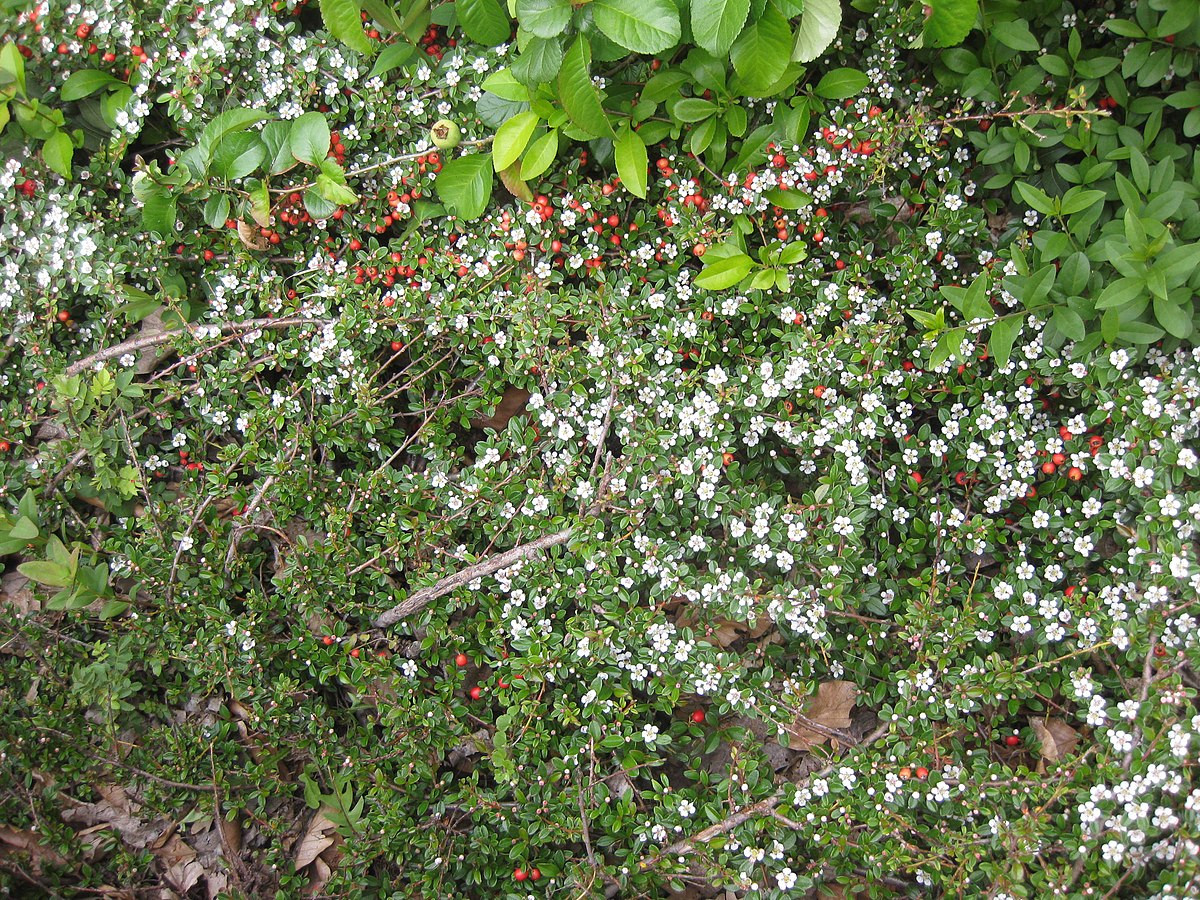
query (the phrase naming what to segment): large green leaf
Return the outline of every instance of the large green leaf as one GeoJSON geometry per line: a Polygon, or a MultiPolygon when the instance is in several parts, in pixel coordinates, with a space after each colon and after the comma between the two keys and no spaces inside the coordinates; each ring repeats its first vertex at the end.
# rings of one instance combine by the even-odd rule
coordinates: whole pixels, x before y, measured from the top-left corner
{"type": "Polygon", "coordinates": [[[798,62],[808,62],[817,59],[835,39],[842,17],[841,0],[805,0],[803,15],[797,27],[795,41],[791,55],[792,60],[798,62]]]}
{"type": "Polygon", "coordinates": [[[291,151],[290,142],[290,135],[291,123],[284,121],[275,121],[266,124],[262,129],[261,138],[267,149],[267,164],[268,173],[273,175],[282,173],[296,166],[296,160],[291,151]]]}
{"type": "MultiPolygon", "coordinates": [[[[244,130],[266,118],[267,114],[261,110],[238,107],[218,114],[204,129],[195,149],[203,165],[207,166],[218,143],[228,134],[244,130]]],[[[197,177],[202,176],[204,172],[194,172],[197,177]]]]}
{"type": "Polygon", "coordinates": [[[621,46],[634,53],[657,53],[677,45],[681,34],[681,26],[678,9],[671,0],[593,0],[591,7],[595,23],[601,32],[621,46]]]}
{"type": "Polygon", "coordinates": [[[558,74],[563,60],[563,50],[559,38],[548,38],[532,37],[525,42],[518,57],[513,63],[510,71],[523,85],[532,86],[553,81],[558,74]]]}
{"type": "Polygon", "coordinates": [[[522,160],[520,175],[523,180],[535,178],[547,170],[553,162],[557,154],[558,146],[558,129],[550,129],[547,133],[532,143],[522,160]]]}
{"type": "Polygon", "coordinates": [[[862,91],[869,82],[868,76],[858,69],[847,67],[832,69],[825,74],[815,88],[817,96],[827,99],[839,100],[851,97],[862,91]]]}
{"type": "Polygon", "coordinates": [[[314,111],[303,114],[293,122],[289,137],[291,153],[299,161],[319,166],[328,154],[330,146],[330,130],[324,114],[314,111]]]}
{"type": "Polygon", "coordinates": [[[614,142],[614,155],[618,173],[623,184],[632,193],[641,198],[646,198],[648,180],[647,182],[648,155],[645,144],[635,131],[626,125],[621,130],[614,142]]]}
{"type": "Polygon", "coordinates": [[[458,15],[459,23],[468,36],[474,41],[485,46],[494,46],[507,42],[511,35],[511,22],[498,0],[456,0],[454,5],[458,15]]]}
{"type": "Polygon", "coordinates": [[[463,219],[475,219],[483,213],[491,193],[493,164],[491,153],[481,153],[457,158],[445,163],[435,182],[437,192],[445,206],[455,215],[463,219]]]}
{"type": "Polygon", "coordinates": [[[27,578],[42,585],[61,587],[67,587],[73,583],[72,573],[66,566],[47,560],[38,560],[23,563],[17,566],[18,571],[27,578]]]}
{"type": "Polygon", "coordinates": [[[789,63],[792,50],[792,35],[789,23],[773,4],[768,3],[762,16],[755,22],[747,26],[733,45],[730,55],[735,70],[750,91],[757,92],[769,88],[785,71],[789,63]]]}
{"type": "Polygon", "coordinates": [[[959,43],[965,38],[975,23],[978,11],[978,0],[926,0],[925,7],[928,11],[923,33],[923,46],[928,47],[948,47],[959,43]]]}
{"type": "Polygon", "coordinates": [[[65,101],[73,101],[81,99],[109,86],[123,84],[118,79],[108,73],[92,69],[84,69],[73,73],[64,84],[59,95],[65,101]]]}
{"type": "Polygon", "coordinates": [[[727,55],[730,48],[744,26],[750,9],[750,0],[691,0],[691,26],[696,43],[715,56],[722,57],[727,55]]]}
{"type": "Polygon", "coordinates": [[[494,167],[497,172],[508,168],[519,158],[526,148],[539,121],[539,117],[533,111],[525,111],[515,115],[506,121],[496,132],[492,146],[494,167]]]}
{"type": "Polygon", "coordinates": [[[383,76],[408,61],[416,50],[412,45],[404,41],[399,41],[388,46],[380,53],[368,75],[368,79],[383,76]]]}
{"type": "Polygon", "coordinates": [[[74,145],[70,137],[66,132],[58,130],[45,140],[42,151],[44,160],[49,168],[66,179],[70,179],[72,172],[72,162],[74,145]]]}
{"type": "Polygon", "coordinates": [[[560,101],[571,120],[577,127],[592,136],[613,136],[613,130],[601,103],[599,95],[590,75],[590,50],[586,37],[580,34],[564,57],[558,80],[560,101]]]}
{"type": "Polygon", "coordinates": [[[696,286],[711,290],[722,290],[732,287],[742,280],[750,271],[754,264],[753,259],[740,251],[732,255],[722,258],[705,267],[701,273],[697,275],[694,282],[696,286]]]}
{"type": "Polygon", "coordinates": [[[230,181],[245,177],[257,169],[267,157],[267,147],[257,134],[243,132],[227,135],[216,147],[211,164],[211,170],[217,176],[230,181]]]}
{"type": "Polygon", "coordinates": [[[374,50],[363,29],[360,4],[355,0],[320,0],[320,10],[326,29],[337,39],[350,48],[362,54],[370,54],[374,50]]]}
{"type": "Polygon", "coordinates": [[[522,29],[538,37],[545,38],[553,38],[561,35],[569,22],[573,11],[570,0],[516,0],[517,17],[522,29]]]}
{"type": "Polygon", "coordinates": [[[177,202],[175,196],[168,193],[166,189],[156,186],[158,190],[153,190],[145,198],[142,212],[143,223],[148,230],[156,233],[165,238],[174,235],[177,213],[177,202]]]}
{"type": "Polygon", "coordinates": [[[1177,338],[1184,339],[1189,337],[1193,330],[1193,320],[1192,305],[1190,301],[1183,305],[1178,304],[1162,297],[1154,297],[1153,306],[1156,321],[1169,333],[1177,338]]]}

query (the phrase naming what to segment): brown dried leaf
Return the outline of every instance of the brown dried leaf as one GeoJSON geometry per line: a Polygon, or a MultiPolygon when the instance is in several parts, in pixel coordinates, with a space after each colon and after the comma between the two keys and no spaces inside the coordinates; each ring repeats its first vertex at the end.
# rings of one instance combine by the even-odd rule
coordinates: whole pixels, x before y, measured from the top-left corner
{"type": "Polygon", "coordinates": [[[267,239],[262,236],[258,228],[239,219],[237,223],[237,234],[242,243],[249,249],[257,251],[265,251],[269,245],[267,239]]]}
{"type": "Polygon", "coordinates": [[[330,834],[336,832],[336,825],[327,817],[324,806],[314,814],[305,834],[296,846],[294,858],[296,870],[301,869],[310,864],[325,850],[334,844],[336,838],[330,834]]]}
{"type": "Polygon", "coordinates": [[[37,613],[40,609],[40,604],[31,589],[29,579],[15,571],[5,574],[0,581],[0,606],[11,607],[19,617],[26,617],[37,613]]]}
{"type": "Polygon", "coordinates": [[[850,713],[854,706],[857,690],[852,682],[835,680],[820,683],[804,714],[788,729],[788,746],[794,750],[810,750],[814,747],[822,745],[832,737],[826,729],[843,730],[851,725],[850,713]]]}
{"type": "Polygon", "coordinates": [[[490,428],[496,430],[501,430],[505,428],[511,418],[523,411],[526,403],[531,395],[529,391],[519,387],[508,386],[496,407],[495,413],[489,416],[483,416],[472,419],[471,424],[477,428],[490,428]]]}
{"type": "Polygon", "coordinates": [[[1068,756],[1074,751],[1080,740],[1079,733],[1061,718],[1040,719],[1035,717],[1030,719],[1030,724],[1039,741],[1042,760],[1046,762],[1056,762],[1068,756]]]}
{"type": "Polygon", "coordinates": [[[6,824],[0,824],[0,858],[15,856],[27,857],[32,871],[40,875],[43,865],[64,866],[68,862],[54,850],[42,844],[38,834],[29,830],[19,829],[6,824]]]}
{"type": "Polygon", "coordinates": [[[533,193],[526,182],[520,178],[520,162],[518,161],[498,173],[501,181],[513,196],[528,203],[532,203],[534,199],[533,193]]]}

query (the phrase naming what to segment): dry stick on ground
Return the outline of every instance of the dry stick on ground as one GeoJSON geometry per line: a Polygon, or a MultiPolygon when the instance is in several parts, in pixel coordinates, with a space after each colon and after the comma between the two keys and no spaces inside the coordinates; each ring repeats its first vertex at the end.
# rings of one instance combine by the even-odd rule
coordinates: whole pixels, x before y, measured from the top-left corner
{"type": "MultiPolygon", "coordinates": [[[[386,628],[423,609],[437,599],[477,579],[485,577],[524,560],[537,556],[543,551],[565,543],[576,533],[577,526],[571,526],[558,532],[541,537],[499,554],[487,558],[441,579],[433,585],[413,591],[405,600],[378,616],[373,624],[376,629],[386,628]]],[[[584,519],[599,512],[605,507],[604,496],[611,478],[612,455],[608,453],[602,478],[595,494],[596,502],[583,511],[584,519]]],[[[602,431],[597,441],[597,454],[593,464],[593,474],[611,425],[611,417],[616,391],[614,386],[602,431]]]]}
{"type": "MultiPolygon", "coordinates": [[[[823,777],[831,772],[836,764],[836,760],[819,771],[810,774],[800,783],[789,782],[780,786],[773,795],[741,810],[691,836],[668,846],[651,858],[638,863],[641,870],[649,869],[668,857],[676,857],[688,855],[700,844],[704,844],[746,822],[765,814],[771,814],[792,790],[814,778],[823,777]]],[[[857,746],[870,745],[890,732],[890,723],[884,723],[865,736],[857,746]]]]}
{"type": "Polygon", "coordinates": [[[242,321],[226,321],[169,330],[155,334],[143,335],[104,349],[71,364],[64,372],[69,376],[76,375],[101,362],[169,342],[180,335],[191,333],[200,328],[218,328],[223,333],[228,334],[267,329],[279,329],[307,325],[324,326],[336,321],[329,318],[285,317],[276,319],[270,318],[261,318],[242,321]]]}

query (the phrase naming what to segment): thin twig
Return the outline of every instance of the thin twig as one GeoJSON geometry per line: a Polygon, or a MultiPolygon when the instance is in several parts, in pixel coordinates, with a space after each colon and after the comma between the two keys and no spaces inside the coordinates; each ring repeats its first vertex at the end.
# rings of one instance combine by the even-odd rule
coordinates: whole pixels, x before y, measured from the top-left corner
{"type": "MultiPolygon", "coordinates": [[[[666,858],[684,856],[693,852],[698,845],[706,843],[746,822],[765,814],[772,814],[774,810],[798,785],[828,774],[837,766],[835,760],[822,769],[809,775],[800,783],[789,782],[781,786],[771,796],[739,811],[689,837],[671,844],[649,859],[639,862],[639,869],[647,870],[666,858]]],[[[866,746],[880,739],[890,731],[891,723],[884,723],[864,737],[859,746],[866,746]]]]}
{"type": "Polygon", "coordinates": [[[227,321],[195,326],[191,325],[154,334],[143,335],[104,349],[71,364],[64,372],[69,376],[76,375],[106,360],[169,342],[180,335],[189,333],[194,334],[198,330],[216,328],[225,334],[265,329],[279,329],[307,325],[325,326],[335,320],[327,318],[286,317],[277,319],[261,318],[242,321],[227,321]]]}

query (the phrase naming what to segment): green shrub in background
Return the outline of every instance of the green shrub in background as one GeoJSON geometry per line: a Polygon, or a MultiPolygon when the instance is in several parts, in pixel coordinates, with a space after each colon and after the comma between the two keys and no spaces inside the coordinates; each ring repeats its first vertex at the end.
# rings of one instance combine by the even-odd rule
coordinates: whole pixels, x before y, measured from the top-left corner
{"type": "Polygon", "coordinates": [[[246,2],[5,6],[0,66],[3,221],[0,531],[6,613],[0,639],[0,876],[11,893],[169,892],[177,896],[820,896],[1194,896],[1198,887],[1196,547],[1200,357],[1190,341],[1195,309],[1195,4],[932,3],[732,3],[246,2]]]}

